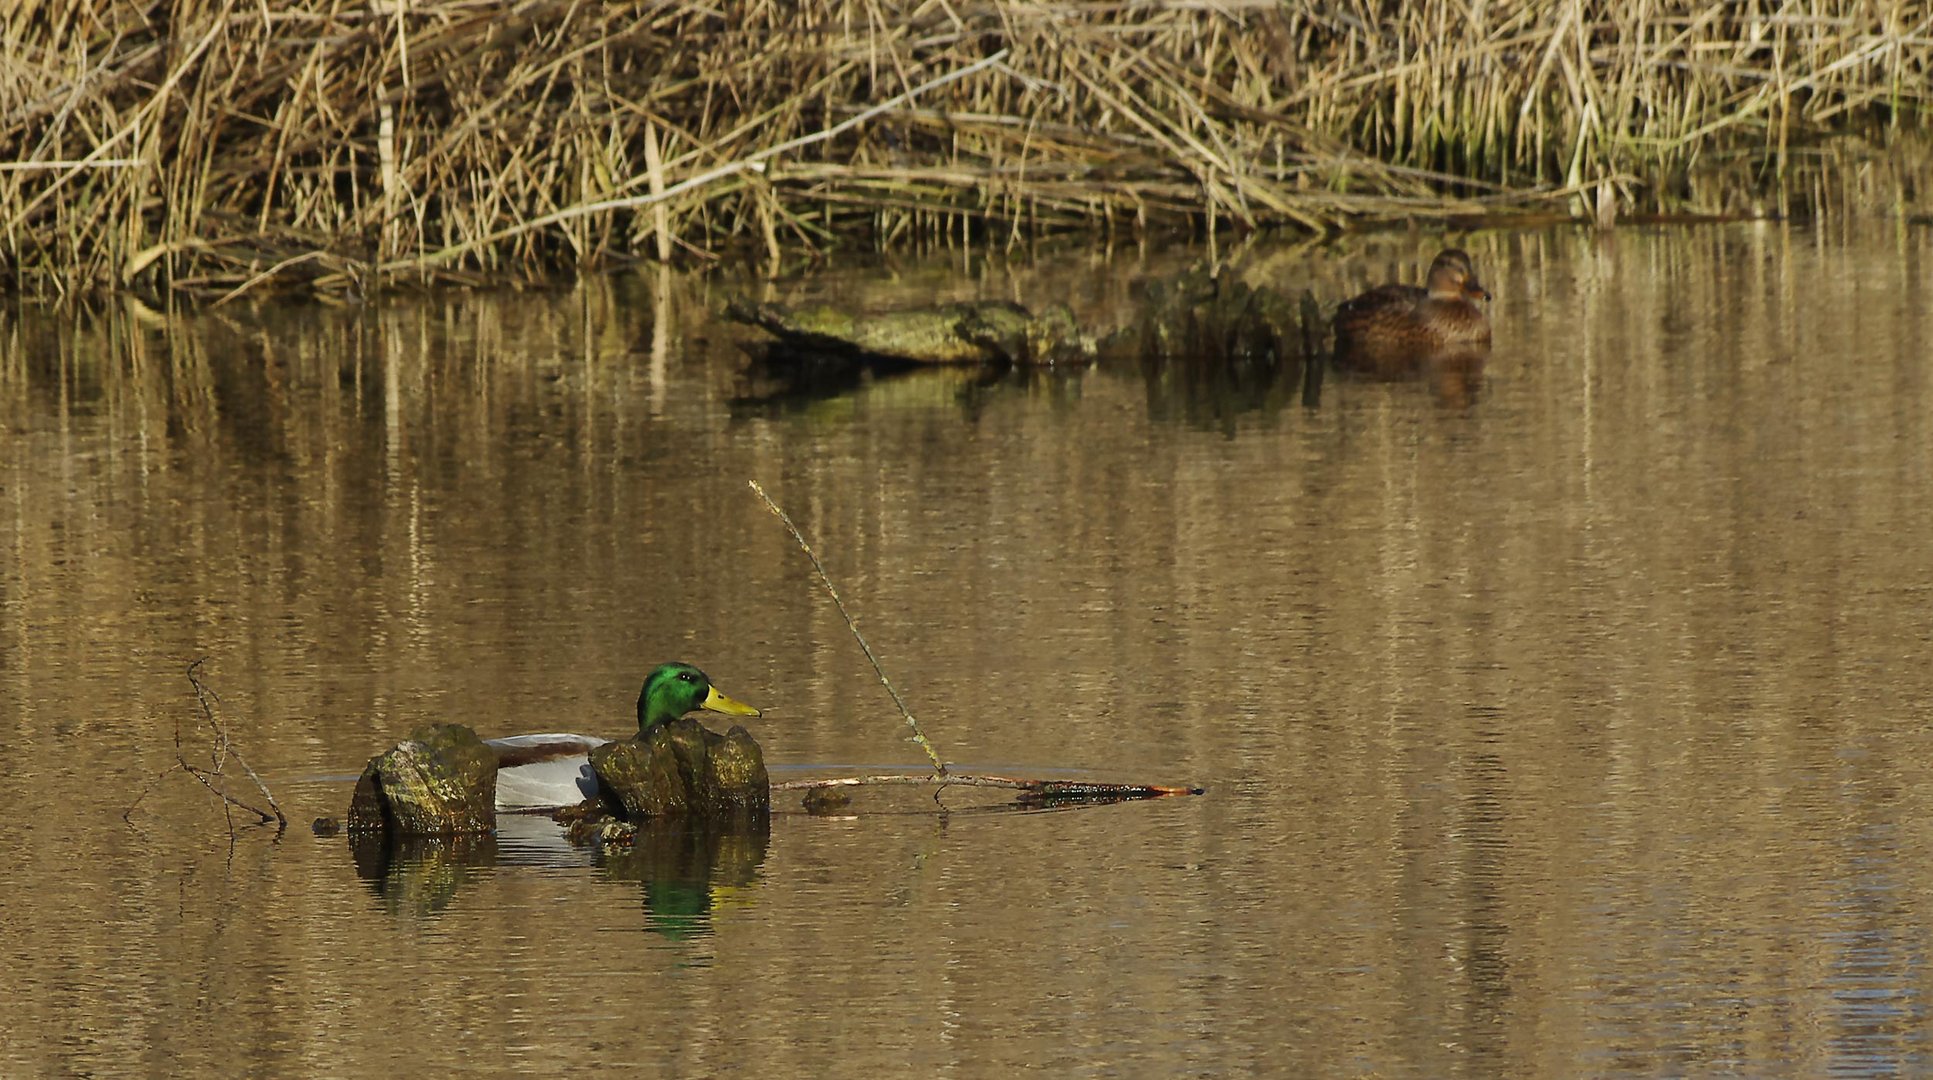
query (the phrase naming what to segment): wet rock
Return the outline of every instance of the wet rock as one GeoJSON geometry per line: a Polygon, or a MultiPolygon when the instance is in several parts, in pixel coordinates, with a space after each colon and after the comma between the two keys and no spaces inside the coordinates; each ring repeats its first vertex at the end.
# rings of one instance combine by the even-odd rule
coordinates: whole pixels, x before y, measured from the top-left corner
{"type": "Polygon", "coordinates": [[[395,836],[444,836],[493,832],[497,758],[467,726],[435,723],[418,729],[392,749],[371,759],[357,784],[346,818],[350,833],[385,832],[395,836]]]}
{"type": "Polygon", "coordinates": [[[1050,366],[1090,363],[1094,358],[1094,343],[1076,322],[1071,311],[1063,305],[1054,305],[1035,315],[1019,305],[1007,303],[966,304],[954,328],[960,338],[988,347],[1001,361],[1022,366],[1050,366]]]}
{"type": "Polygon", "coordinates": [[[758,744],[741,725],[720,736],[689,717],[656,728],[647,735],[598,747],[589,756],[608,808],[628,819],[763,816],[769,812],[769,779],[758,744]]]}

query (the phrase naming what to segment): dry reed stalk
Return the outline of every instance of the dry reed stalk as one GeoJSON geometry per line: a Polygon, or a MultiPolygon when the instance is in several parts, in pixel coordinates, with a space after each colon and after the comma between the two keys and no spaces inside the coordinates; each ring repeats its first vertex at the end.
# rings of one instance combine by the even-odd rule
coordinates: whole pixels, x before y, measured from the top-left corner
{"type": "Polygon", "coordinates": [[[1562,206],[1587,219],[1599,210],[1726,212],[1773,204],[1816,213],[1860,187],[1858,172],[1897,178],[1896,198],[1922,198],[1928,183],[1926,116],[1933,93],[1933,0],[1811,0],[1802,8],[1696,0],[1456,3],[1293,0],[1042,5],[1005,0],[908,7],[856,0],[585,5],[564,0],[435,0],[367,5],[340,0],[17,0],[0,19],[0,283],[41,294],[120,286],[233,296],[278,279],[337,290],[398,280],[470,282],[649,252],[662,259],[751,238],[767,248],[855,231],[927,241],[1106,224],[1130,227],[1286,224],[1320,232],[1392,218],[1562,206]],[[1822,140],[1851,131],[1856,155],[1810,153],[1822,140]]]}

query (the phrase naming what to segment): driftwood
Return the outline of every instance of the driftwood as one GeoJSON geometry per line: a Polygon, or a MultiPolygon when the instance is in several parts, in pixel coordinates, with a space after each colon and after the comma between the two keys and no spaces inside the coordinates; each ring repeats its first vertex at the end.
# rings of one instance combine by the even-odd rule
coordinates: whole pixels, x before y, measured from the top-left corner
{"type": "Polygon", "coordinates": [[[1206,789],[1198,786],[1177,786],[1018,778],[976,774],[948,773],[944,775],[926,774],[892,774],[793,781],[771,784],[771,791],[813,791],[866,786],[954,786],[1011,789],[1045,799],[1090,800],[1095,801],[1141,799],[1204,794],[1206,789]]]}
{"type": "Polygon", "coordinates": [[[792,353],[837,357],[856,362],[880,362],[916,365],[1014,365],[1027,366],[1082,365],[1094,360],[1095,344],[1064,305],[1052,305],[1037,313],[1009,301],[973,301],[880,312],[861,312],[830,305],[795,308],[740,299],[729,302],[724,313],[727,318],[763,329],[775,339],[775,347],[792,353]]]}

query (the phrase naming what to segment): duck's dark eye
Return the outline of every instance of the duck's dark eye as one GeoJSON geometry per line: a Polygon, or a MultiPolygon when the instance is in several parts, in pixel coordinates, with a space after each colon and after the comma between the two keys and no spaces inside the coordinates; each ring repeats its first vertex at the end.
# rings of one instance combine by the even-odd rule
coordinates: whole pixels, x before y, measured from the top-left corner
{"type": "Polygon", "coordinates": [[[693,674],[688,672],[681,672],[677,677],[683,681],[690,682],[694,682],[695,678],[693,674]]]}

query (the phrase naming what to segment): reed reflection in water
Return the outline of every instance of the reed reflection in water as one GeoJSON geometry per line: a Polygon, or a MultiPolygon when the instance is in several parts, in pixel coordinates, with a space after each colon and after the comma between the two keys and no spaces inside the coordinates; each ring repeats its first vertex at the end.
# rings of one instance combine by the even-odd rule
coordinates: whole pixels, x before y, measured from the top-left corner
{"type": "MultiPolygon", "coordinates": [[[[1199,252],[1065,252],[1008,260],[966,254],[825,272],[780,285],[655,275],[510,296],[442,296],[369,307],[8,313],[0,336],[0,697],[14,791],[0,889],[0,1072],[354,1073],[389,1067],[721,1073],[826,1069],[1329,1075],[1873,1074],[1927,1071],[1928,789],[1929,394],[1927,230],[1765,226],[1458,236],[1483,270],[1496,337],[1475,393],[1459,400],[1424,382],[1330,378],[1306,405],[1296,363],[1214,372],[1178,363],[984,380],[953,371],[859,376],[833,392],[766,399],[746,377],[745,335],[710,316],[734,288],[784,302],[1060,298],[1095,323],[1132,315],[1135,277],[1175,273],[1199,252]],[[767,712],[753,727],[775,768],[919,766],[898,716],[746,479],[758,478],[814,539],[930,736],[964,766],[1208,785],[1208,796],[1055,814],[937,814],[926,796],[895,797],[847,819],[780,814],[767,835],[711,849],[684,836],[624,857],[556,847],[541,833],[367,869],[340,838],[242,836],[232,848],[206,793],[175,776],[122,825],[120,809],[171,762],[188,660],[204,654],[233,736],[299,820],[340,813],[360,764],[419,722],[456,719],[488,734],[565,729],[623,735],[642,673],[659,660],[692,660],[767,712]]],[[[1421,272],[1443,236],[1219,252],[1253,274],[1335,298],[1421,272]]]]}

